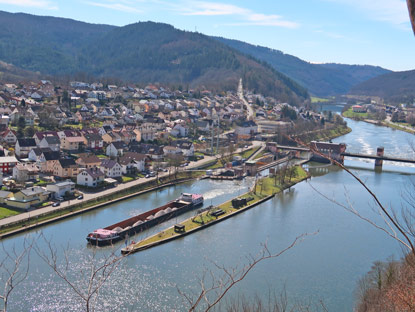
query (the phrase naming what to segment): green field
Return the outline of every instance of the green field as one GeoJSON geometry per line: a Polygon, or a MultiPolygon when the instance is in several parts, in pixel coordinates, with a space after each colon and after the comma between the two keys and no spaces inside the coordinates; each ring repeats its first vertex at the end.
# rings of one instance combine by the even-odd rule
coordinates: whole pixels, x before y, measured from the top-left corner
{"type": "Polygon", "coordinates": [[[312,95],[311,99],[311,103],[323,103],[331,101],[331,99],[317,97],[313,97],[312,95]]]}
{"type": "Polygon", "coordinates": [[[122,182],[125,183],[135,180],[134,179],[133,177],[126,176],[122,176],[122,182]]]}
{"type": "Polygon", "coordinates": [[[11,216],[19,214],[18,212],[7,208],[1,207],[0,208],[0,219],[1,219],[11,216]]]}
{"type": "Polygon", "coordinates": [[[349,118],[356,119],[365,119],[369,118],[369,114],[367,112],[365,113],[359,113],[353,112],[353,110],[354,109],[350,108],[348,110],[342,113],[342,116],[349,118]]]}

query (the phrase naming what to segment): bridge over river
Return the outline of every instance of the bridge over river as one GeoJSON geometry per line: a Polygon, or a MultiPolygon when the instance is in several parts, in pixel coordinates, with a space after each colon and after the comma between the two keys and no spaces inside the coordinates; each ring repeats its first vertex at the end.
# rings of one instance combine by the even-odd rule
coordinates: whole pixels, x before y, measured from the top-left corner
{"type": "Polygon", "coordinates": [[[398,157],[388,156],[384,155],[384,147],[378,147],[376,155],[357,153],[352,153],[346,152],[346,144],[342,143],[316,142],[314,140],[311,144],[312,148],[306,147],[300,147],[277,145],[276,148],[283,150],[290,150],[298,152],[309,152],[313,153],[312,159],[316,161],[325,161],[326,159],[317,153],[314,153],[313,150],[318,150],[322,154],[326,155],[333,159],[342,163],[344,162],[344,157],[349,157],[367,159],[375,159],[375,167],[382,167],[384,161],[389,161],[407,163],[415,164],[415,159],[404,158],[398,157]]]}

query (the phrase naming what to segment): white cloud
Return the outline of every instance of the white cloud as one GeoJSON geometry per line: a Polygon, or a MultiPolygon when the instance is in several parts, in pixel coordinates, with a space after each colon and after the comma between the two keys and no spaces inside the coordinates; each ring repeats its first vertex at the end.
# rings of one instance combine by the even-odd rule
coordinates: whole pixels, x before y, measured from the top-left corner
{"type": "Polygon", "coordinates": [[[373,19],[386,22],[397,25],[401,25],[409,22],[409,20],[406,1],[404,0],[324,0],[326,1],[335,2],[354,7],[362,11],[373,19]]]}
{"type": "Polygon", "coordinates": [[[236,26],[245,25],[273,26],[291,28],[297,28],[301,25],[295,22],[284,20],[282,16],[271,14],[269,15],[255,12],[249,9],[244,8],[229,4],[212,2],[206,2],[198,1],[194,2],[192,1],[187,3],[179,9],[183,15],[202,16],[222,16],[229,15],[236,16],[240,18],[242,22],[227,24],[236,26]]]}
{"type": "Polygon", "coordinates": [[[109,9],[114,10],[131,13],[142,13],[143,11],[130,4],[130,2],[128,1],[122,1],[123,3],[113,3],[106,2],[108,3],[94,2],[84,2],[87,4],[94,6],[101,7],[109,9]]]}
{"type": "Polygon", "coordinates": [[[44,0],[0,0],[0,4],[15,5],[15,6],[28,7],[33,7],[46,9],[53,10],[57,10],[58,8],[56,4],[50,1],[44,0]]]}

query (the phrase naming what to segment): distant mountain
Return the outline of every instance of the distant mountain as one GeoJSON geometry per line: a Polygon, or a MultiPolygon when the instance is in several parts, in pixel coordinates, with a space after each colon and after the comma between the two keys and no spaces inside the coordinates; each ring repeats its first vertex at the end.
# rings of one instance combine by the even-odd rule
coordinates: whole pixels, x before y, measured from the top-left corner
{"type": "Polygon", "coordinates": [[[64,74],[76,72],[78,68],[75,56],[79,53],[79,48],[87,42],[95,41],[101,36],[114,28],[113,26],[90,24],[62,18],[37,16],[21,13],[11,13],[0,11],[0,60],[7,62],[27,70],[38,71],[48,74],[64,74]]]}
{"type": "Polygon", "coordinates": [[[409,98],[409,96],[412,100],[415,96],[415,70],[410,71],[394,72],[383,75],[373,78],[358,85],[354,87],[350,90],[350,94],[359,95],[377,96],[385,98],[394,99],[392,98],[398,99],[409,98]]]}
{"type": "Polygon", "coordinates": [[[297,57],[284,53],[280,51],[264,47],[252,45],[244,42],[217,37],[213,37],[217,40],[241,52],[252,56],[268,63],[275,69],[281,72],[307,88],[313,94],[319,96],[323,96],[341,94],[347,93],[351,87],[368,79],[390,72],[389,70],[379,67],[363,65],[323,64],[314,64],[304,61],[297,57]]]}
{"type": "Polygon", "coordinates": [[[144,83],[156,82],[194,87],[205,87],[218,90],[236,89],[239,79],[243,78],[245,87],[267,95],[277,96],[280,100],[297,103],[308,96],[307,90],[286,76],[278,72],[270,66],[245,55],[207,36],[197,33],[181,31],[169,25],[151,22],[142,22],[121,27],[90,24],[67,19],[36,16],[25,14],[14,14],[0,11],[0,60],[10,63],[25,70],[38,71],[43,74],[70,75],[80,72],[98,77],[111,77],[133,82],[144,83]]]}
{"type": "Polygon", "coordinates": [[[23,81],[30,81],[37,80],[41,79],[40,75],[37,73],[30,71],[24,70],[7,63],[0,61],[0,82],[7,83],[17,83],[23,81]]]}

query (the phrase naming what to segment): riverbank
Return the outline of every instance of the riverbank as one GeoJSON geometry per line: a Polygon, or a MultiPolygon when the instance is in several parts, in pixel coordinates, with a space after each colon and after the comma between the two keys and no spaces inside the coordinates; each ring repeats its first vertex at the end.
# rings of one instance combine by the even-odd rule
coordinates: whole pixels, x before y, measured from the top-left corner
{"type": "Polygon", "coordinates": [[[352,119],[356,121],[362,121],[368,123],[390,128],[413,134],[415,134],[415,128],[410,127],[403,124],[395,123],[391,121],[390,120],[390,116],[386,119],[382,121],[378,120],[371,119],[371,115],[367,113],[355,113],[350,111],[350,109],[342,113],[343,117],[352,119]]]}
{"type": "Polygon", "coordinates": [[[156,180],[151,180],[146,183],[142,183],[118,192],[113,192],[107,195],[97,196],[87,201],[70,205],[50,211],[47,211],[42,214],[30,217],[30,213],[28,211],[29,217],[24,218],[20,218],[16,221],[3,224],[0,228],[0,239],[7,237],[32,229],[54,222],[109,205],[121,201],[143,194],[181,183],[187,182],[201,177],[204,173],[200,172],[188,172],[179,172],[176,179],[172,174],[171,179],[166,178],[164,183],[158,185],[156,180]]]}
{"type": "Polygon", "coordinates": [[[308,143],[312,141],[328,141],[344,135],[349,133],[353,130],[347,126],[339,125],[337,127],[330,129],[324,129],[306,133],[307,134],[299,135],[298,138],[303,142],[308,143]]]}
{"type": "Polygon", "coordinates": [[[280,192],[308,178],[308,174],[301,166],[294,166],[292,171],[290,177],[284,176],[288,181],[284,182],[282,186],[277,184],[279,177],[266,177],[259,180],[254,186],[252,190],[238,197],[242,202],[246,202],[246,205],[236,209],[232,203],[233,199],[214,207],[209,207],[202,212],[195,216],[187,219],[176,225],[149,237],[137,243],[132,244],[122,249],[122,254],[128,254],[133,253],[154,247],[191,234],[241,213],[258,205],[270,199],[280,192]],[[184,229],[181,231],[177,231],[178,228],[184,229]]]}

